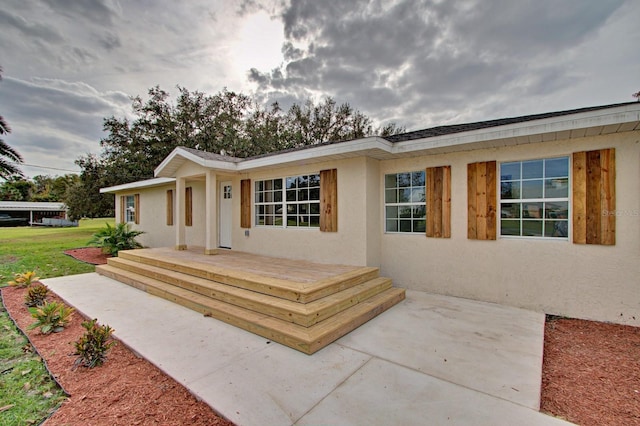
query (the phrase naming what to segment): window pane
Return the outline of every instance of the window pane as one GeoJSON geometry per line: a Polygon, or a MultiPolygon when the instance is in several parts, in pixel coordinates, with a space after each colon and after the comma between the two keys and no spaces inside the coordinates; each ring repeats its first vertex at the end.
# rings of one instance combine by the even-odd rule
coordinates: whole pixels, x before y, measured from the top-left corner
{"type": "Polygon", "coordinates": [[[386,209],[386,218],[389,219],[393,219],[398,218],[398,210],[397,206],[387,206],[386,209]]]}
{"type": "Polygon", "coordinates": [[[388,174],[386,175],[385,176],[385,188],[396,188],[397,186],[397,175],[395,174],[388,174]]]}
{"type": "Polygon", "coordinates": [[[539,198],[543,198],[543,180],[532,180],[530,181],[522,181],[522,199],[539,198]]]}
{"type": "Polygon", "coordinates": [[[264,182],[264,190],[273,190],[273,180],[267,180],[265,181],[264,182]]]}
{"type": "Polygon", "coordinates": [[[316,175],[310,175],[309,178],[309,187],[319,187],[320,183],[320,179],[319,174],[314,174],[316,175]]]}
{"type": "Polygon", "coordinates": [[[310,206],[310,213],[313,214],[319,214],[320,212],[320,204],[318,203],[311,203],[310,206]]]}
{"type": "Polygon", "coordinates": [[[287,226],[297,226],[297,215],[287,215],[287,226]]]}
{"type": "Polygon", "coordinates": [[[298,188],[308,188],[308,176],[301,176],[299,177],[298,178],[298,188]]]}
{"type": "Polygon", "coordinates": [[[286,193],[286,200],[289,201],[296,201],[296,197],[297,191],[295,190],[287,190],[286,193]]]}
{"type": "Polygon", "coordinates": [[[568,221],[564,220],[553,220],[549,221],[545,221],[545,237],[568,237],[568,221]]]}
{"type": "Polygon", "coordinates": [[[277,191],[273,193],[274,202],[278,202],[278,203],[282,202],[282,191],[277,191]]]}
{"type": "Polygon", "coordinates": [[[568,197],[568,178],[556,178],[545,180],[545,198],[564,198],[568,197]]]}
{"type": "Polygon", "coordinates": [[[300,214],[307,215],[309,212],[309,204],[300,204],[299,206],[298,213],[300,214]]]}
{"type": "Polygon", "coordinates": [[[414,221],[414,232],[426,232],[426,221],[424,220],[416,220],[418,221],[414,221]]]}
{"type": "Polygon", "coordinates": [[[416,219],[422,219],[426,217],[426,208],[423,204],[422,206],[413,206],[413,218],[416,219]]]}
{"type": "Polygon", "coordinates": [[[520,236],[520,220],[501,220],[501,235],[520,236]]]}
{"type": "Polygon", "coordinates": [[[273,202],[273,192],[271,191],[269,191],[264,193],[264,202],[273,202]]]}
{"type": "Polygon", "coordinates": [[[282,180],[281,178],[279,179],[274,179],[274,183],[273,186],[274,190],[282,190],[282,180]]]}
{"type": "Polygon", "coordinates": [[[425,186],[425,174],[424,170],[419,172],[413,172],[412,175],[412,186],[425,186]]]}
{"type": "Polygon", "coordinates": [[[407,188],[403,189],[399,189],[398,192],[398,202],[401,203],[406,203],[410,202],[411,196],[411,189],[407,188]]]}
{"type": "Polygon", "coordinates": [[[265,208],[265,214],[266,214],[270,215],[274,213],[274,206],[272,205],[266,205],[265,208]]]}
{"type": "Polygon", "coordinates": [[[407,206],[400,206],[402,207],[398,207],[399,215],[400,218],[411,218],[411,207],[407,206]]]}
{"type": "Polygon", "coordinates": [[[523,203],[522,214],[522,218],[533,218],[537,219],[543,217],[542,212],[543,214],[543,203],[539,202],[534,203],[523,203]]]}
{"type": "Polygon", "coordinates": [[[411,184],[411,173],[400,173],[397,175],[398,179],[398,187],[409,187],[411,184]]]}
{"type": "Polygon", "coordinates": [[[521,203],[504,203],[502,204],[501,205],[501,218],[520,218],[521,203]]]}
{"type": "Polygon", "coordinates": [[[412,221],[410,220],[400,220],[399,229],[400,232],[411,232],[412,230],[412,221]]]}
{"type": "Polygon", "coordinates": [[[296,182],[295,178],[289,177],[290,178],[286,178],[286,188],[288,189],[295,188],[296,186],[296,182]]]}
{"type": "Polygon", "coordinates": [[[387,220],[386,223],[386,231],[389,232],[398,232],[398,221],[396,220],[387,220]]]}
{"type": "Polygon", "coordinates": [[[385,203],[396,203],[397,201],[397,189],[386,189],[385,192],[385,203]]]}
{"type": "Polygon", "coordinates": [[[545,218],[554,219],[568,219],[568,202],[545,202],[545,218]]]}
{"type": "Polygon", "coordinates": [[[542,236],[542,228],[543,220],[522,220],[522,236],[542,236]]]}
{"type": "Polygon", "coordinates": [[[522,162],[522,179],[543,178],[543,160],[536,160],[534,161],[528,161],[522,162]]]}
{"type": "Polygon", "coordinates": [[[520,199],[520,182],[501,182],[501,199],[520,199]]]}
{"type": "Polygon", "coordinates": [[[319,227],[320,225],[320,220],[319,216],[311,216],[310,219],[310,227],[319,227]]]}
{"type": "Polygon", "coordinates": [[[501,164],[501,180],[515,180],[520,179],[520,161],[515,163],[505,163],[501,164]]]}
{"type": "Polygon", "coordinates": [[[263,181],[259,181],[257,182],[256,183],[256,191],[262,191],[264,186],[264,185],[263,181]]]}
{"type": "Polygon", "coordinates": [[[424,187],[420,188],[413,188],[411,196],[411,202],[425,202],[425,191],[424,187]]]}
{"type": "Polygon", "coordinates": [[[309,199],[319,201],[320,197],[320,192],[319,188],[311,188],[309,191],[309,199]]]}
{"type": "Polygon", "coordinates": [[[569,164],[568,157],[563,158],[551,159],[545,161],[545,177],[568,177],[568,172],[569,164]]]}
{"type": "Polygon", "coordinates": [[[258,202],[263,202],[263,194],[259,192],[256,192],[255,197],[255,201],[258,202]]]}
{"type": "Polygon", "coordinates": [[[287,205],[286,210],[288,215],[295,214],[293,215],[297,214],[297,210],[296,205],[287,205]]]}
{"type": "Polygon", "coordinates": [[[278,226],[282,226],[283,224],[283,219],[281,215],[275,215],[274,220],[274,225],[278,226]]]}
{"type": "Polygon", "coordinates": [[[258,208],[258,212],[260,215],[264,215],[265,211],[265,206],[263,205],[259,206],[257,206],[258,208]]]}
{"type": "Polygon", "coordinates": [[[298,201],[304,201],[308,200],[308,189],[302,189],[298,190],[298,201]]]}

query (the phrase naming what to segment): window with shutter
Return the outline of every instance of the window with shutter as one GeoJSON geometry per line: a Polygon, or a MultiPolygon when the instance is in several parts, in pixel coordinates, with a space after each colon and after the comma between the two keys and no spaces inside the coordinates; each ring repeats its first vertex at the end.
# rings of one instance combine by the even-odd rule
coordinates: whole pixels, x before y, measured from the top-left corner
{"type": "Polygon", "coordinates": [[[426,177],[427,197],[426,206],[427,210],[426,219],[426,236],[436,238],[451,238],[451,167],[449,166],[426,168],[426,177]]]}
{"type": "Polygon", "coordinates": [[[251,179],[242,179],[241,182],[241,228],[251,228],[251,179]]]}
{"type": "Polygon", "coordinates": [[[496,161],[468,163],[467,178],[468,202],[468,238],[482,240],[496,240],[496,207],[497,203],[496,190],[496,161]]]}
{"type": "Polygon", "coordinates": [[[193,226],[193,208],[192,191],[192,187],[186,187],[185,190],[185,226],[193,226]]]}

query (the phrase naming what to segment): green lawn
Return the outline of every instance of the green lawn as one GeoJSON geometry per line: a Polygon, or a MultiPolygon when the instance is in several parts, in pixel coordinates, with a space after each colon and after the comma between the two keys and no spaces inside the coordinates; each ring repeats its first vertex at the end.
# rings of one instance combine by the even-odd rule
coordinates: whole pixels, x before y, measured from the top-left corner
{"type": "MultiPolygon", "coordinates": [[[[0,425],[36,425],[56,409],[66,397],[49,376],[39,357],[28,350],[27,340],[14,326],[3,306],[0,306],[0,425]]],[[[114,225],[114,218],[81,220],[78,228],[57,228],[35,227],[0,228],[0,287],[5,286],[9,280],[13,279],[15,273],[23,273],[34,269],[41,278],[47,278],[95,271],[95,267],[76,260],[64,254],[64,250],[75,248],[86,247],[93,234],[107,223],[114,225]]]]}
{"type": "Polygon", "coordinates": [[[85,247],[93,234],[107,223],[114,225],[114,218],[104,218],[100,219],[82,219],[78,227],[70,228],[27,227],[5,228],[0,228],[0,287],[13,278],[14,274],[35,270],[41,278],[46,278],[90,272],[94,271],[94,266],[80,262],[64,254],[63,250],[85,247]]]}

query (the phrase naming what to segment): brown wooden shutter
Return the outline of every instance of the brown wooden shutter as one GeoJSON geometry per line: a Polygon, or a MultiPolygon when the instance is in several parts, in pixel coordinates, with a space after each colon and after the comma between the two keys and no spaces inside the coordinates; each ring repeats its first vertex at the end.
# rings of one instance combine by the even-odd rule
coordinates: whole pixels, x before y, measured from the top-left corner
{"type": "Polygon", "coordinates": [[[192,187],[186,187],[185,190],[185,226],[192,226],[193,222],[193,208],[192,191],[192,187]]]}
{"type": "Polygon", "coordinates": [[[338,232],[338,225],[337,221],[338,217],[337,202],[337,169],[332,169],[328,170],[324,170],[320,172],[320,231],[325,232],[338,232]]]}
{"type": "Polygon", "coordinates": [[[134,221],[135,225],[140,223],[140,194],[135,194],[134,197],[134,221]]]}
{"type": "Polygon", "coordinates": [[[251,228],[251,179],[242,179],[241,182],[241,228],[251,228]]]}
{"type": "Polygon", "coordinates": [[[468,164],[468,180],[467,184],[468,194],[468,238],[482,240],[496,240],[496,216],[497,204],[496,181],[496,162],[493,161],[468,164]]]}
{"type": "Polygon", "coordinates": [[[173,226],[174,216],[174,211],[173,204],[174,206],[173,194],[173,190],[170,189],[166,191],[166,224],[169,226],[173,226]]]}
{"type": "Polygon", "coordinates": [[[120,223],[126,223],[125,210],[126,197],[124,196],[120,196],[120,223]]]}
{"type": "Polygon", "coordinates": [[[451,198],[451,166],[448,166],[426,168],[427,199],[426,232],[426,237],[443,238],[450,238],[451,234],[451,212],[450,208],[451,198]]]}
{"type": "Polygon", "coordinates": [[[573,194],[573,243],[581,244],[615,245],[615,148],[574,153],[572,158],[573,194]]]}

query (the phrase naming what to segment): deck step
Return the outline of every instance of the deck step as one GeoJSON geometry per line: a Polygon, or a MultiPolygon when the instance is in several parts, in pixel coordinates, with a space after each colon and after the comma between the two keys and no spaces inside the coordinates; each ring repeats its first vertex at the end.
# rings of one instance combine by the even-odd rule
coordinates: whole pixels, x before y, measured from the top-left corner
{"type": "Polygon", "coordinates": [[[129,271],[122,270],[112,265],[101,265],[95,269],[100,274],[113,278],[154,295],[159,296],[199,312],[308,354],[315,352],[346,334],[403,300],[405,296],[404,289],[389,287],[308,327],[275,317],[270,313],[262,313],[209,297],[175,285],[129,271]]]}
{"type": "Polygon", "coordinates": [[[370,267],[360,267],[344,273],[313,282],[302,284],[294,281],[262,275],[247,271],[225,268],[203,262],[181,259],[148,250],[119,251],[118,258],[133,261],[170,270],[220,283],[253,291],[296,302],[308,303],[371,280],[379,276],[378,268],[370,267]]]}
{"type": "Polygon", "coordinates": [[[390,278],[378,277],[365,282],[305,304],[252,291],[239,287],[231,286],[202,278],[123,258],[110,258],[108,265],[99,265],[96,270],[102,274],[137,287],[142,286],[154,286],[158,287],[157,282],[164,282],[220,301],[265,314],[306,327],[310,326],[326,319],[339,312],[357,304],[393,286],[390,278]]]}

